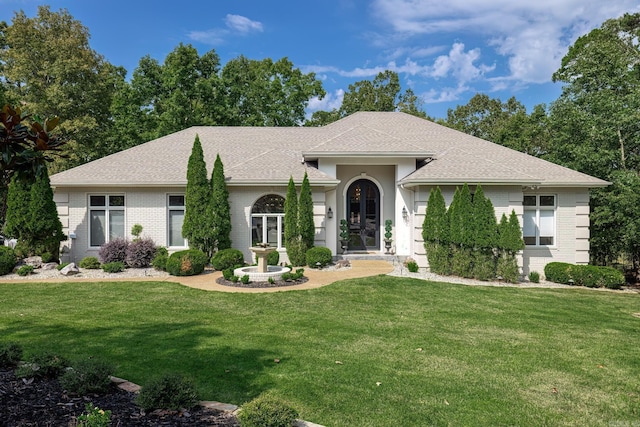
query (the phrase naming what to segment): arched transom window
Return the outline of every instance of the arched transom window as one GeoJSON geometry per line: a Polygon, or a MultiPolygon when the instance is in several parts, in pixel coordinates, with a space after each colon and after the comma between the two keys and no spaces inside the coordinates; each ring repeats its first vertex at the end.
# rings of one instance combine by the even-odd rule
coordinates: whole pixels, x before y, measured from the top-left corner
{"type": "Polygon", "coordinates": [[[284,248],[284,223],[283,225],[285,199],[281,196],[273,194],[268,194],[258,199],[252,207],[251,214],[252,227],[251,240],[252,246],[262,243],[268,243],[270,247],[284,248]]]}

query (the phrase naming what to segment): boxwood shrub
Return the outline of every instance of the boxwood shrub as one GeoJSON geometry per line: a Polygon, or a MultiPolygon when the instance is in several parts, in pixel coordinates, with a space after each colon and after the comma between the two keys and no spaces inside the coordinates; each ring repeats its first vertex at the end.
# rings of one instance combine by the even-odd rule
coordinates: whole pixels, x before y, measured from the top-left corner
{"type": "Polygon", "coordinates": [[[189,379],[180,374],[166,373],[159,377],[151,379],[147,384],[143,385],[136,399],[136,403],[145,410],[160,409],[175,410],[186,409],[190,409],[196,406],[198,397],[194,383],[189,379]]]}
{"type": "Polygon", "coordinates": [[[331,263],[332,261],[332,254],[330,249],[325,247],[313,247],[306,252],[306,262],[309,267],[314,268],[321,268],[331,263]]]}
{"type": "Polygon", "coordinates": [[[298,412],[285,402],[277,398],[263,395],[258,397],[242,406],[242,411],[238,414],[238,418],[242,427],[262,427],[266,426],[273,427],[290,427],[298,416],[298,412]]]}
{"type": "Polygon", "coordinates": [[[620,289],[625,282],[624,274],[611,267],[606,267],[587,265],[576,265],[567,263],[553,262],[546,265],[544,272],[547,280],[557,283],[590,287],[605,287],[611,289],[620,289]]]}
{"type": "Polygon", "coordinates": [[[16,264],[16,257],[15,253],[13,249],[7,246],[0,246],[0,275],[4,275],[8,274],[12,272],[16,264]]]}
{"type": "Polygon", "coordinates": [[[186,276],[197,275],[203,272],[208,260],[208,256],[202,251],[195,249],[189,249],[187,250],[179,251],[171,254],[167,260],[166,266],[166,270],[170,275],[177,276],[186,276]]]}
{"type": "Polygon", "coordinates": [[[152,266],[157,270],[166,271],[166,264],[169,256],[167,247],[157,247],[155,255],[152,261],[152,266]]]}
{"type": "Polygon", "coordinates": [[[91,269],[99,269],[101,265],[101,264],[97,257],[93,256],[89,256],[84,258],[80,261],[79,266],[80,268],[91,269]]]}
{"type": "Polygon", "coordinates": [[[230,248],[228,249],[224,249],[219,251],[212,257],[211,262],[212,265],[216,270],[221,271],[226,269],[244,265],[244,256],[241,251],[237,249],[230,248]]]}

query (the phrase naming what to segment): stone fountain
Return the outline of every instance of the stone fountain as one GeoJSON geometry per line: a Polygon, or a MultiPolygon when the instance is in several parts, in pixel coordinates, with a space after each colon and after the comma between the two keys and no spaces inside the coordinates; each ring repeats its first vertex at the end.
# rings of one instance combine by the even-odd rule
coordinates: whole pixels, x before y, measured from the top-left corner
{"type": "Polygon", "coordinates": [[[258,260],[258,265],[246,267],[236,268],[234,271],[234,276],[241,277],[248,274],[250,281],[257,282],[266,282],[270,278],[276,281],[282,279],[282,274],[290,271],[289,267],[271,266],[267,264],[267,260],[269,253],[277,250],[265,243],[257,245],[249,249],[254,253],[258,260]]]}

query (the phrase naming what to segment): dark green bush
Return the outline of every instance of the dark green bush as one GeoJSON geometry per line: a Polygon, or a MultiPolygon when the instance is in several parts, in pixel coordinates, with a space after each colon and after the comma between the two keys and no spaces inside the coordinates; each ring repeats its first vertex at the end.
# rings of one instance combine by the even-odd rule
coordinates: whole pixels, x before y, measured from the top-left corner
{"type": "Polygon", "coordinates": [[[58,271],[63,269],[65,267],[71,263],[66,262],[64,263],[59,264],[56,268],[58,271]]]}
{"type": "Polygon", "coordinates": [[[276,398],[268,396],[260,396],[242,406],[242,410],[238,415],[241,427],[291,427],[298,416],[297,411],[284,402],[276,398]]]}
{"type": "Polygon", "coordinates": [[[54,255],[49,252],[45,252],[40,255],[43,263],[47,263],[55,261],[54,255]]]}
{"type": "Polygon", "coordinates": [[[14,342],[8,342],[4,343],[0,343],[0,367],[13,367],[17,365],[21,360],[22,356],[22,347],[18,344],[14,342]]]}
{"type": "Polygon", "coordinates": [[[540,281],[540,275],[539,273],[535,271],[531,271],[528,276],[531,283],[539,283],[540,281]]]}
{"type": "Polygon", "coordinates": [[[208,261],[207,255],[202,251],[195,249],[190,249],[173,253],[168,259],[166,265],[166,270],[170,275],[177,276],[187,276],[196,275],[202,273],[208,261]]]}
{"type": "Polygon", "coordinates": [[[517,283],[519,276],[519,269],[516,258],[508,254],[503,254],[498,258],[496,266],[496,276],[502,280],[506,282],[513,283],[517,283]]]}
{"type": "Polygon", "coordinates": [[[129,244],[126,249],[126,259],[125,261],[127,266],[133,268],[145,268],[150,266],[154,258],[157,248],[154,241],[150,238],[138,238],[129,244]]]}
{"type": "Polygon", "coordinates": [[[97,257],[91,256],[83,258],[80,262],[79,265],[80,268],[91,269],[99,269],[101,265],[100,262],[97,257]]]}
{"type": "Polygon", "coordinates": [[[285,281],[293,281],[300,280],[304,275],[304,269],[300,268],[293,272],[286,272],[282,274],[281,278],[285,281]]]}
{"type": "Polygon", "coordinates": [[[311,247],[306,253],[306,263],[309,267],[314,268],[321,268],[331,263],[332,261],[332,254],[330,249],[325,247],[311,247]]]}
{"type": "Polygon", "coordinates": [[[116,238],[105,243],[100,247],[98,256],[101,262],[106,264],[112,262],[119,261],[124,263],[126,260],[126,254],[129,243],[126,239],[122,238],[116,238]]]}
{"type": "Polygon", "coordinates": [[[409,272],[416,273],[419,271],[419,267],[417,263],[418,262],[413,261],[409,261],[406,266],[409,271],[409,272]]]}
{"type": "Polygon", "coordinates": [[[67,359],[56,354],[46,351],[36,354],[27,360],[27,363],[16,370],[16,376],[22,378],[46,378],[53,379],[59,377],[64,371],[69,364],[67,359]]]}
{"type": "Polygon", "coordinates": [[[109,262],[101,265],[101,267],[104,272],[109,273],[116,273],[123,272],[125,269],[125,265],[123,262],[119,261],[112,261],[114,262],[109,262]]]}
{"type": "Polygon", "coordinates": [[[14,250],[7,246],[0,246],[0,275],[4,275],[8,274],[12,272],[16,264],[16,256],[14,250]]]}
{"type": "Polygon", "coordinates": [[[234,269],[232,268],[227,268],[222,271],[223,277],[226,280],[231,280],[234,274],[234,269]]]}
{"type": "Polygon", "coordinates": [[[20,276],[26,276],[32,273],[34,273],[33,272],[35,268],[31,265],[23,265],[15,272],[20,276]]]}
{"type": "Polygon", "coordinates": [[[93,359],[84,359],[72,364],[71,368],[64,373],[59,380],[62,387],[66,390],[80,395],[84,395],[90,393],[97,393],[102,394],[108,391],[111,383],[110,376],[113,371],[113,367],[105,362],[93,359]]]}
{"type": "Polygon", "coordinates": [[[241,283],[245,284],[249,284],[250,283],[250,279],[249,275],[245,274],[240,279],[241,283]]]}
{"type": "Polygon", "coordinates": [[[169,256],[168,251],[166,247],[157,247],[156,252],[151,264],[156,270],[166,271],[166,264],[169,256]]]}
{"type": "Polygon", "coordinates": [[[176,410],[193,408],[197,404],[198,398],[195,387],[191,381],[179,374],[166,374],[158,378],[152,380],[141,388],[139,395],[136,399],[136,403],[145,410],[159,409],[176,410]]]}
{"type": "Polygon", "coordinates": [[[604,287],[612,289],[620,289],[625,283],[624,275],[619,271],[611,267],[605,267],[586,265],[575,265],[567,263],[553,262],[546,265],[544,271],[547,280],[557,283],[590,287],[604,287]]]}
{"type": "Polygon", "coordinates": [[[244,256],[242,252],[237,249],[230,248],[218,251],[211,259],[211,263],[214,269],[221,271],[226,269],[244,265],[244,256]]]}

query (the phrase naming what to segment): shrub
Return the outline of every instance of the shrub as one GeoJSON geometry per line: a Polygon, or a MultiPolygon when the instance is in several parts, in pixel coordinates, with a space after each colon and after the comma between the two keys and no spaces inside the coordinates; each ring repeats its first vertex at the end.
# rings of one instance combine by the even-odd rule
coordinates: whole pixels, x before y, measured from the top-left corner
{"type": "Polygon", "coordinates": [[[232,275],[230,279],[233,283],[237,283],[239,281],[239,277],[235,275],[232,275]]]}
{"type": "Polygon", "coordinates": [[[274,252],[270,252],[267,256],[267,265],[277,266],[279,262],[279,252],[277,251],[272,251],[274,252]]]}
{"type": "Polygon", "coordinates": [[[45,263],[54,262],[55,260],[54,255],[51,253],[49,252],[45,252],[40,255],[43,263],[45,263]]]}
{"type": "Polygon", "coordinates": [[[63,268],[70,264],[71,263],[66,262],[64,263],[59,264],[56,268],[58,271],[62,270],[63,268]]]}
{"type": "Polygon", "coordinates": [[[287,245],[287,253],[290,263],[295,266],[300,266],[305,265],[307,248],[306,244],[300,240],[292,239],[286,243],[287,245]]]}
{"type": "Polygon", "coordinates": [[[209,261],[207,255],[202,251],[195,249],[188,249],[190,250],[179,251],[172,254],[168,259],[166,265],[166,269],[169,274],[176,276],[187,276],[196,275],[202,273],[206,264],[209,261]]]}
{"type": "Polygon", "coordinates": [[[97,257],[91,256],[83,258],[80,262],[79,265],[80,268],[91,269],[99,269],[101,264],[97,257]]]}
{"type": "Polygon", "coordinates": [[[250,283],[250,279],[249,275],[245,274],[240,279],[241,283],[245,284],[249,284],[250,283]]]}
{"type": "Polygon", "coordinates": [[[60,376],[69,364],[66,358],[47,351],[38,353],[28,360],[26,364],[20,367],[16,372],[16,376],[22,378],[29,378],[33,377],[38,378],[46,378],[53,379],[60,376]]]}
{"type": "Polygon", "coordinates": [[[237,249],[230,248],[218,251],[211,259],[211,263],[214,269],[221,271],[226,269],[244,265],[244,256],[242,252],[237,249]]]}
{"type": "Polygon", "coordinates": [[[150,266],[154,258],[157,248],[153,240],[149,238],[138,238],[126,247],[126,265],[132,268],[145,268],[150,266]]]}
{"type": "Polygon", "coordinates": [[[168,251],[166,247],[157,247],[156,252],[151,264],[156,270],[166,271],[166,264],[169,256],[168,251]]]}
{"type": "Polygon", "coordinates": [[[302,278],[304,274],[304,269],[300,268],[295,271],[295,273],[293,272],[287,272],[282,274],[281,278],[285,281],[294,281],[298,280],[302,278]]]}
{"type": "Polygon", "coordinates": [[[19,344],[12,342],[0,343],[0,367],[12,367],[17,365],[21,361],[22,355],[22,348],[19,344]]]}
{"type": "Polygon", "coordinates": [[[116,261],[107,263],[101,265],[102,270],[107,273],[117,273],[121,272],[125,270],[125,264],[119,261],[116,261]]]}
{"type": "Polygon", "coordinates": [[[414,273],[418,272],[419,268],[417,263],[415,261],[411,261],[407,263],[407,268],[409,271],[410,272],[414,273]]]}
{"type": "Polygon", "coordinates": [[[605,267],[586,265],[575,265],[567,263],[553,262],[546,265],[544,270],[547,280],[557,283],[576,285],[591,287],[604,287],[612,289],[620,289],[625,282],[624,275],[619,271],[611,267],[605,267]]]}
{"type": "Polygon", "coordinates": [[[242,406],[242,410],[238,415],[241,427],[290,427],[298,416],[297,411],[281,400],[268,396],[260,396],[242,406]]]}
{"type": "Polygon", "coordinates": [[[116,238],[104,244],[100,247],[98,257],[102,263],[108,263],[118,261],[125,263],[126,259],[127,248],[130,242],[122,238],[116,238]]]}
{"type": "Polygon", "coordinates": [[[23,266],[19,267],[16,273],[20,276],[26,276],[34,272],[34,267],[31,265],[21,265],[23,266]]]}
{"type": "Polygon", "coordinates": [[[507,282],[511,283],[515,283],[518,281],[519,273],[519,269],[516,258],[513,256],[508,255],[504,256],[500,256],[497,261],[496,276],[507,282]]]}
{"type": "Polygon", "coordinates": [[[531,271],[528,276],[531,283],[539,283],[540,281],[540,275],[539,273],[535,271],[531,271]]]}
{"type": "Polygon", "coordinates": [[[4,275],[8,274],[12,272],[16,264],[16,256],[14,250],[9,247],[5,246],[0,246],[0,275],[4,275]]]}
{"type": "Polygon", "coordinates": [[[321,268],[332,262],[332,254],[330,249],[325,247],[313,247],[306,252],[306,263],[309,267],[314,268],[321,268]]]}
{"type": "Polygon", "coordinates": [[[228,268],[222,271],[223,277],[226,280],[231,280],[231,278],[234,274],[234,269],[232,268],[228,268]]]}
{"type": "Polygon", "coordinates": [[[136,403],[145,410],[158,409],[176,410],[193,408],[197,402],[197,394],[194,386],[192,382],[179,374],[166,374],[153,380],[141,388],[139,395],[136,399],[136,403]]]}
{"type": "Polygon", "coordinates": [[[78,422],[77,427],[109,427],[111,424],[111,410],[102,410],[91,403],[85,404],[85,409],[86,413],[81,414],[77,419],[78,422]]]}
{"type": "Polygon", "coordinates": [[[73,364],[72,367],[63,374],[60,379],[61,386],[66,390],[80,395],[84,395],[90,393],[97,393],[102,394],[108,392],[111,382],[110,375],[113,371],[113,367],[102,361],[91,359],[83,359],[73,364]]]}

